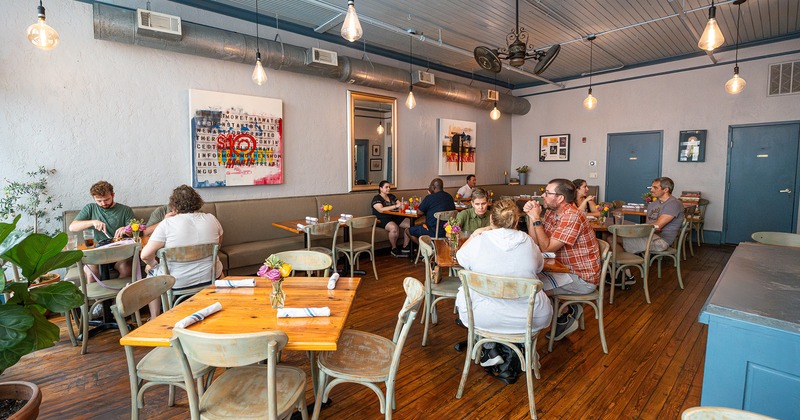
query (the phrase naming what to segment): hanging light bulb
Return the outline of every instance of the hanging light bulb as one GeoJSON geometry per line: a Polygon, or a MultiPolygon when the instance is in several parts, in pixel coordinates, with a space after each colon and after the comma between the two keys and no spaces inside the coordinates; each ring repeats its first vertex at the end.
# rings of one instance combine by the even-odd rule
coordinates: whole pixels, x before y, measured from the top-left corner
{"type": "Polygon", "coordinates": [[[406,107],[409,109],[413,109],[416,105],[416,101],[413,92],[413,88],[414,87],[410,88],[409,94],[405,102],[406,107]]]}
{"type": "Polygon", "coordinates": [[[703,50],[712,51],[724,43],[724,38],[719,27],[718,23],[715,18],[716,7],[714,6],[714,2],[713,0],[709,9],[709,19],[698,43],[698,47],[703,50]]]}
{"type": "Polygon", "coordinates": [[[490,113],[490,118],[493,120],[498,120],[501,116],[501,112],[498,110],[497,105],[497,101],[496,103],[495,101],[493,110],[490,113]]]}
{"type": "Polygon", "coordinates": [[[746,81],[739,76],[738,57],[739,35],[739,23],[741,15],[741,4],[747,0],[736,1],[738,9],[737,10],[737,18],[736,49],[734,73],[733,77],[726,82],[725,87],[726,91],[730,94],[737,94],[741,92],[746,85],[746,81]]]}
{"type": "Polygon", "coordinates": [[[379,135],[383,135],[385,131],[385,129],[382,124],[382,120],[380,123],[379,121],[379,126],[377,128],[377,132],[379,135]]]}
{"type": "Polygon", "coordinates": [[[363,30],[361,26],[354,7],[354,0],[348,0],[348,4],[346,16],[341,31],[341,36],[351,42],[353,42],[361,38],[363,34],[363,30]]]}
{"type": "Polygon", "coordinates": [[[596,107],[597,103],[597,99],[592,96],[592,84],[593,62],[593,42],[596,38],[596,35],[591,35],[586,38],[590,41],[590,70],[589,74],[590,78],[589,83],[588,95],[583,102],[584,108],[588,110],[592,110],[596,107]]]}
{"type": "Polygon", "coordinates": [[[36,47],[45,50],[50,50],[56,47],[59,42],[59,36],[56,30],[46,24],[45,10],[41,1],[37,9],[38,11],[38,21],[28,27],[26,32],[28,40],[36,47]]]}
{"type": "Polygon", "coordinates": [[[257,44],[256,63],[251,77],[254,83],[260,86],[264,84],[268,79],[267,75],[262,65],[260,52],[258,42],[259,44],[259,22],[258,5],[258,1],[256,0],[256,33],[257,31],[256,40],[257,44]]]}
{"type": "Polygon", "coordinates": [[[408,31],[411,35],[409,38],[410,49],[409,60],[409,73],[410,79],[409,94],[405,102],[406,107],[410,110],[416,106],[416,101],[413,92],[413,78],[411,77],[413,54],[413,34],[415,33],[413,29],[408,31]]]}
{"type": "Polygon", "coordinates": [[[597,103],[597,99],[592,95],[592,90],[590,87],[588,95],[583,102],[583,104],[584,108],[588,110],[592,110],[596,107],[597,103]]]}

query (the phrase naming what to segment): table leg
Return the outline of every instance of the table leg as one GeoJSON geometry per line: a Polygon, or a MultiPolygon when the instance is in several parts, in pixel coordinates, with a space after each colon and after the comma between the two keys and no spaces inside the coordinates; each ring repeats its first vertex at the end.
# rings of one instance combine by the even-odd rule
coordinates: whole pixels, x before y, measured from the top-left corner
{"type": "Polygon", "coordinates": [[[317,351],[306,351],[307,355],[309,359],[310,365],[311,378],[314,391],[315,398],[319,398],[317,389],[318,385],[317,381],[319,375],[319,371],[317,363],[317,351]]]}

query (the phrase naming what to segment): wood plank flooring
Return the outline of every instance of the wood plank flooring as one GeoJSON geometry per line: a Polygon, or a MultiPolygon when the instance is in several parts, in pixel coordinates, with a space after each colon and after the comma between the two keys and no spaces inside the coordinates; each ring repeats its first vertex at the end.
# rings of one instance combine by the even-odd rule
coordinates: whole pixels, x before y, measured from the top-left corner
{"type": "MultiPolygon", "coordinates": [[[[537,414],[543,419],[580,418],[594,419],[611,418],[675,419],[685,408],[700,405],[707,327],[697,322],[697,316],[734,247],[704,245],[683,264],[684,291],[678,287],[674,269],[670,264],[662,270],[662,279],[657,279],[655,268],[651,269],[650,291],[652,304],[646,304],[640,280],[629,290],[616,293],[614,305],[605,305],[605,323],[609,354],[602,353],[593,309],[586,307],[586,328],[555,344],[553,353],[548,353],[544,333],[540,334],[537,348],[541,356],[542,378],[534,383],[537,414]]],[[[428,346],[421,347],[422,326],[418,322],[412,329],[403,353],[397,384],[397,408],[393,417],[400,419],[420,418],[463,419],[472,418],[519,419],[529,417],[524,377],[509,386],[487,376],[479,366],[472,365],[464,395],[460,400],[455,398],[465,355],[452,349],[454,344],[464,339],[466,330],[455,325],[451,306],[445,301],[439,312],[440,324],[431,327],[428,346]]],[[[130,417],[130,394],[126,362],[115,331],[101,333],[90,341],[88,354],[80,357],[79,348],[70,346],[61,318],[56,320],[62,327],[62,341],[52,348],[26,356],[19,364],[7,370],[0,380],[27,380],[39,384],[43,392],[41,419],[105,419],[130,417]]],[[[404,296],[401,284],[406,275],[424,280],[423,267],[408,260],[379,254],[378,263],[381,280],[375,281],[369,264],[361,264],[369,273],[360,287],[347,327],[391,337],[404,296]]],[[[366,388],[344,383],[331,392],[333,404],[322,412],[322,418],[381,418],[376,395],[366,388]]],[[[145,406],[140,413],[142,419],[184,419],[189,417],[185,394],[178,390],[176,405],[168,408],[166,388],[155,387],[145,394],[145,406]]],[[[298,352],[284,352],[284,362],[309,370],[306,356],[298,352]]],[[[310,382],[307,389],[307,401],[313,401],[310,382]]],[[[136,357],[141,357],[147,350],[138,348],[136,357]]]]}

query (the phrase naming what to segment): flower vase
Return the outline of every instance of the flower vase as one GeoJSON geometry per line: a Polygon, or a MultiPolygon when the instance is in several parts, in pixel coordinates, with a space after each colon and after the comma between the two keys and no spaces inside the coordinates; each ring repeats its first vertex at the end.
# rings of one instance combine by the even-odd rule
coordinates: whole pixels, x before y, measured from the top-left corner
{"type": "Polygon", "coordinates": [[[284,308],[285,300],[286,296],[284,291],[282,289],[282,281],[273,281],[272,284],[273,291],[270,294],[270,299],[271,305],[273,309],[280,309],[284,308]]]}
{"type": "Polygon", "coordinates": [[[136,230],[138,231],[132,231],[132,235],[133,239],[136,243],[140,243],[141,241],[140,235],[140,231],[136,230]]]}
{"type": "Polygon", "coordinates": [[[330,212],[324,212],[323,217],[323,221],[326,222],[330,222],[330,212]]]}
{"type": "Polygon", "coordinates": [[[599,224],[601,224],[601,225],[605,224],[606,218],[606,216],[605,215],[601,215],[598,219],[599,224]]]}
{"type": "Polygon", "coordinates": [[[456,254],[458,250],[458,236],[452,236],[450,239],[450,247],[451,247],[450,251],[451,257],[453,261],[456,261],[456,254]]]}

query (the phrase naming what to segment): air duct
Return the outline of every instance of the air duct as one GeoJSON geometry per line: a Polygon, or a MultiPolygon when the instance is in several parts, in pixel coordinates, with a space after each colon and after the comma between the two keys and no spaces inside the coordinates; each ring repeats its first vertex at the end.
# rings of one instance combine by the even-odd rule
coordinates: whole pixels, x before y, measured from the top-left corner
{"type": "MultiPolygon", "coordinates": [[[[184,21],[182,22],[183,38],[179,40],[157,39],[136,34],[136,11],[106,4],[93,3],[94,39],[118,42],[232,62],[250,64],[255,62],[255,37],[184,21]]],[[[408,71],[364,60],[340,56],[338,66],[306,66],[307,48],[263,39],[259,42],[263,65],[268,68],[333,79],[346,83],[403,93],[409,91],[410,77],[408,71]]],[[[483,109],[490,110],[494,105],[481,100],[480,88],[437,77],[435,86],[415,89],[418,94],[464,104],[483,109]]],[[[529,112],[531,105],[526,99],[504,94],[500,96],[497,107],[504,113],[523,115],[529,112]]]]}

